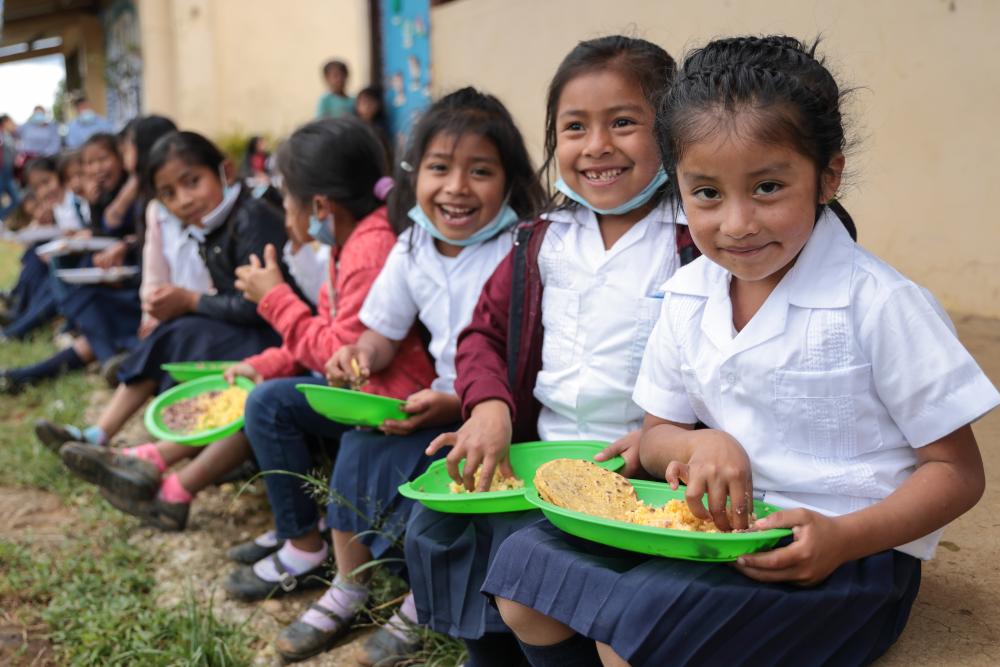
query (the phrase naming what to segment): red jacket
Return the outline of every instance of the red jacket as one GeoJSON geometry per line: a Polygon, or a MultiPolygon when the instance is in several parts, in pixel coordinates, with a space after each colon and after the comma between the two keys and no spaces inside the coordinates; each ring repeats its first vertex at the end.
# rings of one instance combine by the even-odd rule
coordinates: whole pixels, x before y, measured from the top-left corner
{"type": "MultiPolygon", "coordinates": [[[[245,360],[266,379],[293,376],[308,370],[323,372],[327,360],[343,345],[355,343],[366,328],[359,318],[361,308],[397,237],[388,223],[385,208],[380,208],[361,221],[343,246],[334,248],[329,262],[330,279],[320,290],[316,316],[312,315],[309,306],[297,297],[288,284],[282,284],[269,291],[258,305],[258,312],[282,337],[282,346],[270,348],[245,360]],[[332,305],[330,291],[331,284],[333,288],[332,305]]],[[[401,344],[393,362],[381,372],[373,375],[363,390],[371,393],[403,399],[418,390],[429,386],[435,375],[433,366],[416,332],[412,330],[401,344]]]]}
{"type": "MultiPolygon", "coordinates": [[[[455,391],[461,399],[463,419],[467,419],[475,405],[489,399],[503,400],[511,410],[513,426],[513,443],[538,440],[537,422],[541,406],[532,393],[541,367],[543,331],[541,314],[542,286],[537,259],[548,225],[547,219],[519,225],[514,247],[485,284],[469,324],[460,334],[457,342],[455,391]],[[511,313],[520,311],[520,318],[512,318],[511,313]],[[516,291],[521,293],[520,303],[516,303],[516,291]],[[521,285],[515,287],[515,276],[521,285]]],[[[688,263],[700,254],[694,245],[686,225],[677,225],[677,248],[682,264],[688,263]]]]}

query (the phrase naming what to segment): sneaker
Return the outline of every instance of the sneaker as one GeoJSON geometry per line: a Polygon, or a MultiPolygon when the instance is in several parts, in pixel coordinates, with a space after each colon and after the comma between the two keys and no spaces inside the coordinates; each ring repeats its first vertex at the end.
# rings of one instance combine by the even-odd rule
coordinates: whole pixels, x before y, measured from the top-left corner
{"type": "Polygon", "coordinates": [[[54,453],[58,453],[63,444],[70,441],[79,441],[83,439],[83,434],[78,428],[71,426],[57,424],[48,420],[40,419],[35,422],[35,434],[45,447],[54,453]]]}
{"type": "Polygon", "coordinates": [[[161,474],[155,465],[143,459],[122,454],[110,448],[97,446],[89,443],[71,441],[64,444],[59,451],[61,459],[68,469],[83,480],[101,487],[120,497],[138,500],[152,500],[160,488],[161,474]]]}
{"type": "Polygon", "coordinates": [[[186,503],[168,503],[157,497],[152,500],[138,500],[126,498],[114,494],[107,489],[101,488],[101,495],[114,507],[122,512],[139,518],[144,523],[165,531],[181,531],[185,529],[190,509],[190,505],[186,503]]]}

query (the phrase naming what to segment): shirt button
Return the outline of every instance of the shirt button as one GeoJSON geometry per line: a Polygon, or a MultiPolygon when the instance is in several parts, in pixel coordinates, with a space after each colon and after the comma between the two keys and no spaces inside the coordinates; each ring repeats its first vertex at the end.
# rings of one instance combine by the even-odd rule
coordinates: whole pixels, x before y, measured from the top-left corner
{"type": "Polygon", "coordinates": [[[726,379],[727,383],[731,385],[736,383],[736,375],[732,373],[729,373],[726,377],[726,379]]]}

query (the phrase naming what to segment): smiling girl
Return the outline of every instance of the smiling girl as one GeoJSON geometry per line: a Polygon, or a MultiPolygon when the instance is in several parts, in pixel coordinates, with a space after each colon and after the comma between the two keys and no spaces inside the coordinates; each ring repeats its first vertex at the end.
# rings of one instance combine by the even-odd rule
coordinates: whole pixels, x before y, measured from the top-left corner
{"type": "Polygon", "coordinates": [[[695,516],[712,519],[721,530],[791,528],[794,537],[771,551],[742,556],[732,565],[644,557],[566,536],[544,521],[522,530],[504,542],[484,585],[521,641],[532,665],[867,665],[885,652],[902,632],[920,583],[920,560],[932,558],[943,526],[973,506],[985,488],[982,461],[969,424],[1000,404],[1000,395],[971,358],[930,294],[854,243],[852,221],[834,199],[845,164],[840,88],[810,47],[786,36],[719,39],[689,55],[664,111],[663,151],[702,257],[664,284],[663,312],[646,349],[634,396],[646,412],[640,449],[642,466],[654,477],[687,485],[685,498],[695,516]],[[751,498],[787,508],[753,522],[751,498]]]}
{"type": "MultiPolygon", "coordinates": [[[[450,444],[447,460],[451,478],[473,490],[475,472],[481,465],[480,488],[486,487],[497,465],[505,476],[513,476],[507,457],[511,442],[538,440],[599,440],[611,442],[601,458],[623,453],[634,471],[643,412],[630,400],[643,348],[659,312],[658,288],[691,255],[685,227],[675,216],[653,131],[656,105],[669,84],[674,62],[663,49],[647,41],[614,36],[581,43],[562,61],[549,88],[546,119],[546,166],[559,169],[558,196],[538,220],[520,227],[517,245],[485,285],[469,326],[458,339],[456,388],[466,422],[459,430],[439,436],[426,451],[433,456],[450,444]],[[463,476],[457,471],[460,460],[466,460],[463,476]]],[[[523,659],[504,622],[479,592],[491,557],[505,536],[541,516],[536,512],[475,516],[442,514],[417,505],[407,528],[405,550],[420,621],[465,641],[472,666],[517,664],[523,659]]]]}

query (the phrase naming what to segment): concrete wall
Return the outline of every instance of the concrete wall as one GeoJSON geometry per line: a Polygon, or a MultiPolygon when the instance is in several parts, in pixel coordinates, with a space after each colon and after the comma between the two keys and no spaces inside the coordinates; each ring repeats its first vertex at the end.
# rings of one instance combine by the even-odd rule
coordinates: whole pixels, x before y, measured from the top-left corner
{"type": "Polygon", "coordinates": [[[846,205],[858,223],[862,243],[912,278],[929,287],[948,309],[1000,318],[1000,226],[990,194],[1000,181],[1000,133],[995,129],[1000,110],[1000,59],[991,45],[1000,30],[1000,3],[990,0],[710,0],[687,2],[670,0],[461,0],[432,9],[432,58],[436,93],[471,83],[497,94],[511,109],[537,159],[542,147],[545,87],[562,57],[579,40],[622,31],[660,43],[678,60],[686,48],[702,44],[714,36],[783,32],[807,39],[823,34],[822,52],[843,85],[860,87],[849,110],[860,143],[848,161],[852,184],[844,191],[846,205]]]}
{"type": "Polygon", "coordinates": [[[356,91],[368,83],[370,68],[368,9],[365,0],[296,0],[285,2],[266,0],[137,0],[144,58],[144,99],[146,113],[166,113],[182,126],[216,136],[232,133],[283,135],[313,117],[317,100],[325,90],[320,71],[323,62],[334,57],[344,59],[351,68],[349,91],[356,91]]]}

